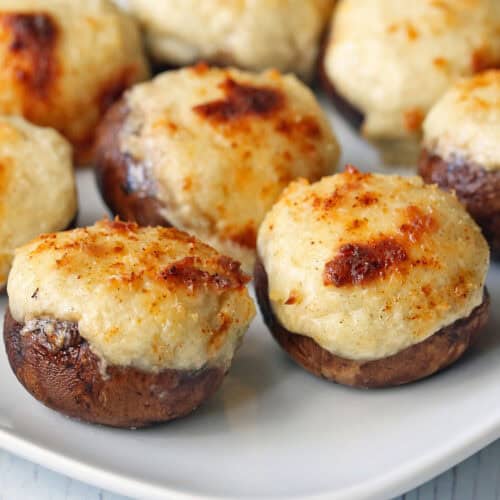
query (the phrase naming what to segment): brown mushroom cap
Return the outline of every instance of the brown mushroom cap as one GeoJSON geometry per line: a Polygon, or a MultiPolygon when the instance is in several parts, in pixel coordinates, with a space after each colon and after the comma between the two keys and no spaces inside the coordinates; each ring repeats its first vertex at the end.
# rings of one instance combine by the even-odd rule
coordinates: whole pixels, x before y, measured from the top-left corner
{"type": "Polygon", "coordinates": [[[448,326],[443,328],[422,342],[413,345],[389,357],[370,361],[351,360],[333,354],[320,346],[312,338],[289,331],[280,324],[273,311],[269,299],[267,274],[261,262],[257,259],[254,275],[254,280],[257,298],[265,322],[273,336],[282,348],[301,366],[315,375],[341,384],[365,388],[377,388],[404,384],[424,378],[447,367],[461,357],[473,343],[481,329],[485,326],[488,318],[489,297],[485,288],[484,301],[466,318],[461,319],[448,326]]]}
{"type": "Polygon", "coordinates": [[[426,183],[435,184],[448,191],[454,191],[471,215],[481,228],[485,237],[490,245],[493,257],[500,257],[500,170],[488,170],[471,162],[454,159],[447,161],[439,155],[423,148],[419,162],[419,173],[426,183]]]}
{"type": "Polygon", "coordinates": [[[89,345],[79,334],[77,323],[57,322],[54,336],[47,336],[42,329],[31,328],[29,334],[23,331],[24,325],[15,321],[7,308],[4,323],[4,339],[9,362],[17,378],[34,397],[45,405],[70,417],[89,422],[118,427],[141,427],[178,418],[191,412],[214,393],[222,382],[225,372],[223,367],[205,367],[198,370],[187,370],[165,369],[157,373],[148,373],[132,367],[109,366],[104,370],[100,360],[91,350],[89,345]]]}
{"type": "Polygon", "coordinates": [[[95,152],[96,162],[95,170],[98,186],[105,202],[112,212],[124,220],[136,222],[142,226],[167,226],[171,225],[161,213],[162,203],[157,199],[155,181],[143,165],[135,165],[133,159],[122,152],[119,142],[120,131],[129,112],[125,100],[120,100],[112,106],[100,124],[98,130],[95,152]],[[130,177],[130,168],[140,169],[145,181],[141,186],[134,185],[130,177]]]}

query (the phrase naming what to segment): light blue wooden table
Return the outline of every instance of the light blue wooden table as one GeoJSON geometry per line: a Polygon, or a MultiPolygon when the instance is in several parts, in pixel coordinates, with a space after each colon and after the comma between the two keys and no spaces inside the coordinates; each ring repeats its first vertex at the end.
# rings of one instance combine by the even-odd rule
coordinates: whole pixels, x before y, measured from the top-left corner
{"type": "MultiPolygon", "coordinates": [[[[90,486],[53,472],[47,469],[0,450],[0,500],[126,500],[124,497],[90,486]]],[[[397,500],[493,500],[500,499],[500,440],[499,440],[455,467],[416,489],[404,495],[397,500]]]]}

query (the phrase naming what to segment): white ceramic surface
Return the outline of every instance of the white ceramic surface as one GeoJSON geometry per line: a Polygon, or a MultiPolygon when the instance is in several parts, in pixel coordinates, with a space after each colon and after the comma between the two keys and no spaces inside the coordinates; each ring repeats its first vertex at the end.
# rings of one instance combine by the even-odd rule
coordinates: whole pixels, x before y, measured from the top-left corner
{"type": "MultiPolygon", "coordinates": [[[[488,283],[492,298],[492,318],[486,332],[476,348],[452,368],[430,379],[404,387],[371,391],[355,390],[331,384],[307,374],[291,362],[272,341],[259,317],[255,320],[222,388],[213,400],[187,418],[147,430],[125,431],[92,426],[69,420],[45,408],[30,397],[11,374],[4,352],[0,349],[0,446],[8,450],[60,472],[113,491],[136,497],[179,499],[206,498],[245,498],[374,499],[395,496],[438,474],[500,436],[500,401],[498,383],[500,376],[500,265],[491,269],[488,283]]],[[[343,160],[370,169],[376,166],[377,158],[374,152],[353,134],[339,118],[331,115],[343,145],[343,160]]],[[[96,192],[91,172],[79,172],[80,204],[79,224],[90,224],[106,212],[96,192]]],[[[6,303],[3,297],[0,301],[2,313],[6,303]]]]}

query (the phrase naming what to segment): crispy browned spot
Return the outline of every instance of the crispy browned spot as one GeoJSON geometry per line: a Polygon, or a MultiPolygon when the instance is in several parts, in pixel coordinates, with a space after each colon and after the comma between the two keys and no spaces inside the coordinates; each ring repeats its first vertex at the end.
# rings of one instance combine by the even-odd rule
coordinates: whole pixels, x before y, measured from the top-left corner
{"type": "Polygon", "coordinates": [[[296,290],[291,290],[289,296],[285,302],[286,305],[292,305],[301,302],[301,298],[298,291],[296,290]]]}
{"type": "Polygon", "coordinates": [[[483,46],[473,51],[471,58],[471,62],[470,62],[473,73],[480,73],[486,70],[500,67],[500,61],[496,58],[492,52],[491,48],[487,46],[483,46]]]}
{"type": "Polygon", "coordinates": [[[252,222],[248,224],[240,230],[234,233],[231,233],[228,237],[231,241],[241,246],[252,249],[256,248],[257,232],[252,222]]]}
{"type": "MultiPolygon", "coordinates": [[[[391,269],[400,272],[408,270],[410,266],[436,266],[436,261],[431,258],[410,259],[409,252],[411,245],[419,241],[427,234],[434,232],[438,229],[438,223],[433,215],[414,205],[410,205],[402,210],[404,221],[399,227],[399,232],[394,235],[381,235],[368,242],[353,242],[342,245],[333,259],[326,263],[323,272],[323,279],[325,286],[334,285],[338,287],[349,285],[364,284],[379,278],[384,278],[391,269]]],[[[356,201],[353,206],[369,206],[378,202],[378,196],[371,192],[364,192],[355,197],[356,201]]],[[[368,220],[355,219],[346,229],[353,230],[368,222],[368,220]]],[[[345,168],[351,176],[363,175],[354,166],[349,166],[345,168]]],[[[319,200],[324,209],[331,198],[319,200]]],[[[340,195],[337,190],[332,198],[335,202],[340,195]]]]}
{"type": "Polygon", "coordinates": [[[416,108],[408,110],[404,113],[404,122],[406,130],[410,132],[415,132],[420,130],[422,123],[424,119],[424,113],[420,109],[416,108]]]}
{"type": "Polygon", "coordinates": [[[12,56],[8,61],[12,66],[14,76],[18,82],[24,86],[26,90],[45,100],[51,92],[56,81],[59,70],[57,58],[55,52],[59,35],[59,29],[53,18],[47,13],[39,12],[37,13],[7,14],[0,15],[1,22],[11,35],[9,50],[12,56]]]}
{"type": "Polygon", "coordinates": [[[323,280],[325,285],[333,285],[340,287],[347,285],[364,284],[377,278],[384,277],[389,269],[399,264],[408,260],[408,255],[404,247],[395,238],[387,238],[367,244],[348,244],[341,246],[338,255],[332,260],[326,263],[323,275],[323,280]]]}
{"type": "MultiPolygon", "coordinates": [[[[373,174],[361,172],[353,165],[347,164],[345,167],[344,174],[346,174],[346,182],[345,182],[331,193],[322,197],[315,194],[312,195],[312,207],[320,212],[327,212],[341,203],[349,193],[359,188],[361,183],[369,179],[373,174]]],[[[374,193],[366,193],[356,198],[358,204],[368,206],[377,202],[379,197],[374,193]]]]}
{"type": "Polygon", "coordinates": [[[285,100],[284,94],[277,89],[265,86],[257,86],[239,83],[229,77],[218,86],[226,93],[224,98],[195,106],[193,109],[197,114],[213,122],[228,122],[248,116],[259,116],[264,117],[269,115],[283,107],[285,100]]]}
{"type": "Polygon", "coordinates": [[[410,206],[405,209],[408,221],[400,226],[400,236],[385,237],[366,243],[351,243],[341,246],[337,255],[325,264],[323,275],[324,285],[334,285],[338,287],[348,285],[365,284],[376,279],[385,277],[391,269],[403,271],[402,263],[429,267],[437,265],[434,260],[425,258],[410,261],[407,249],[408,245],[420,241],[424,234],[436,231],[438,227],[437,221],[432,215],[426,214],[419,208],[415,206],[410,206]]]}
{"type": "Polygon", "coordinates": [[[161,278],[192,290],[205,286],[213,287],[219,290],[223,290],[240,289],[249,281],[249,277],[241,271],[239,263],[233,261],[234,264],[225,263],[226,269],[230,269],[230,272],[225,274],[216,273],[212,274],[200,268],[199,264],[195,257],[185,257],[163,269],[160,274],[161,278]]]}

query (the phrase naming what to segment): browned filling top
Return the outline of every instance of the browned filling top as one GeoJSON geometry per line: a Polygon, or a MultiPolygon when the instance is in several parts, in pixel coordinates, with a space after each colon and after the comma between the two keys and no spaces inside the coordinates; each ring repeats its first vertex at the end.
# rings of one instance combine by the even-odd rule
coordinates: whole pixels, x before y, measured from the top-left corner
{"type": "Polygon", "coordinates": [[[351,284],[363,284],[380,277],[384,277],[389,269],[395,267],[399,264],[408,260],[408,255],[404,247],[393,238],[387,238],[370,244],[346,244],[341,247],[337,256],[326,263],[323,276],[325,285],[333,285],[340,287],[351,284]]]}
{"type": "Polygon", "coordinates": [[[198,105],[193,108],[196,113],[203,117],[215,122],[228,122],[251,115],[265,116],[274,112],[282,108],[285,101],[285,96],[278,90],[270,87],[245,84],[240,83],[228,76],[219,86],[226,93],[224,98],[203,104],[198,105]]]}
{"type": "Polygon", "coordinates": [[[0,15],[0,21],[11,37],[9,48],[13,58],[7,63],[12,65],[16,79],[28,90],[41,98],[47,98],[57,78],[58,66],[55,51],[59,36],[59,30],[57,24],[50,15],[42,12],[34,13],[13,13],[0,15]]]}

